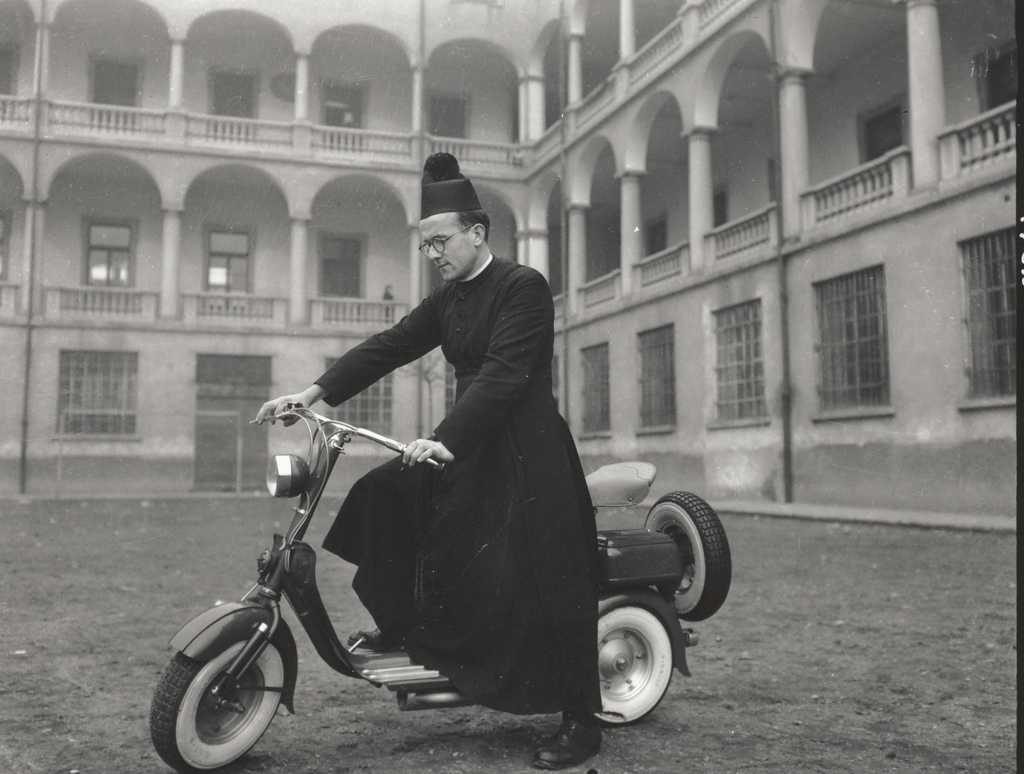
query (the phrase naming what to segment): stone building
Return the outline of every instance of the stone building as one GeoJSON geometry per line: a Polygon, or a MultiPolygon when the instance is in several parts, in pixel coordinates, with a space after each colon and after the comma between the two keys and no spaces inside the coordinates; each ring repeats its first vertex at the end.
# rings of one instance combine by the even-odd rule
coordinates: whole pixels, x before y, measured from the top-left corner
{"type": "MultiPolygon", "coordinates": [[[[583,0],[550,0],[356,0],[343,4],[223,0],[0,0],[0,392],[0,492],[18,492],[24,437],[28,491],[171,492],[260,486],[269,433],[244,422],[267,396],[303,388],[346,348],[400,317],[437,279],[417,251],[419,170],[425,153],[448,149],[458,156],[493,218],[492,247],[547,274],[557,297],[556,389],[587,464],[637,456],[658,463],[662,486],[685,486],[706,495],[949,510],[1009,511],[1015,492],[1014,217],[1016,58],[1011,0],[583,0]]],[[[397,372],[341,409],[347,418],[405,439],[430,431],[444,409],[446,374],[437,354],[397,372]]],[[[363,445],[352,449],[348,478],[380,457],[363,445]]],[[[295,432],[274,428],[270,446],[296,443],[295,432]]]]}

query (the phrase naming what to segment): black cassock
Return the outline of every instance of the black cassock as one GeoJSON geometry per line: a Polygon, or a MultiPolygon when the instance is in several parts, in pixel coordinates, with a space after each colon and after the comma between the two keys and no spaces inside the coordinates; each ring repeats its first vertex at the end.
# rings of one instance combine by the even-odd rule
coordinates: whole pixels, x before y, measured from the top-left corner
{"type": "Polygon", "coordinates": [[[576,448],[552,396],[553,305],[549,285],[537,271],[496,257],[482,273],[468,282],[444,283],[392,328],[375,335],[342,356],[318,381],[330,406],[350,398],[391,371],[439,346],[457,374],[456,403],[433,434],[456,458],[441,474],[422,464],[403,471],[399,458],[375,469],[354,484],[324,542],[324,548],[359,566],[353,586],[381,629],[406,632],[406,649],[415,660],[448,676],[462,693],[487,706],[515,713],[555,712],[567,709],[601,711],[597,666],[597,564],[595,519],[576,448]]]}

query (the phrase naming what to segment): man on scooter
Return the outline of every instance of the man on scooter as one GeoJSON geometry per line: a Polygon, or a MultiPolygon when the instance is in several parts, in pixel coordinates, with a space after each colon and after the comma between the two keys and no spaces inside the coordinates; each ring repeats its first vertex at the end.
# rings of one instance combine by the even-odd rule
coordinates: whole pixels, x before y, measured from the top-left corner
{"type": "Polygon", "coordinates": [[[410,442],[403,456],[375,469],[352,485],[323,546],[359,567],[352,585],[379,628],[352,636],[359,647],[383,651],[404,648],[416,662],[445,674],[462,694],[485,706],[520,714],[563,712],[562,726],[536,750],[533,766],[557,770],[581,763],[598,752],[602,734],[593,713],[601,712],[596,635],[598,572],[594,515],[574,441],[552,397],[553,304],[549,285],[539,272],[493,255],[488,247],[489,219],[454,156],[439,152],[425,161],[421,195],[421,253],[436,266],[445,281],[398,323],[348,351],[306,390],[265,402],[256,420],[271,420],[289,404],[309,406],[321,399],[333,406],[357,394],[388,373],[440,346],[457,376],[456,403],[430,436],[410,442]],[[421,464],[430,458],[445,465],[442,472],[421,464]]]}

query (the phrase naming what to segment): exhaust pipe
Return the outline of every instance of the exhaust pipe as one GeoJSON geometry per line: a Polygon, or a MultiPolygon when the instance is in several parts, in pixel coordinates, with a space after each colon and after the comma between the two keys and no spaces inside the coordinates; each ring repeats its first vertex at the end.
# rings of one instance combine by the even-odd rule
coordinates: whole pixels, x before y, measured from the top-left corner
{"type": "Polygon", "coordinates": [[[397,698],[398,706],[401,711],[411,711],[466,706],[472,706],[475,702],[454,690],[439,690],[419,692],[397,691],[397,698]]]}

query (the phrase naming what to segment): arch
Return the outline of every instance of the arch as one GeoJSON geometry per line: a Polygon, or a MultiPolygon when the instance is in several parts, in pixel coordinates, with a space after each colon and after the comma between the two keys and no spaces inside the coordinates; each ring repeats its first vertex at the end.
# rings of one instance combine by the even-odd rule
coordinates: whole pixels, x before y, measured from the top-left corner
{"type": "Polygon", "coordinates": [[[10,160],[0,152],[0,201],[4,200],[3,195],[6,189],[11,195],[10,199],[21,199],[26,198],[25,181],[21,170],[10,160]]]}
{"type": "Polygon", "coordinates": [[[268,170],[242,162],[224,162],[217,160],[211,160],[203,166],[195,171],[191,178],[181,183],[180,196],[176,200],[184,204],[198,183],[216,176],[225,176],[231,181],[231,177],[255,176],[268,184],[284,205],[285,211],[291,215],[291,200],[288,195],[288,187],[282,184],[281,180],[268,170]]]}
{"type": "Polygon", "coordinates": [[[815,50],[818,32],[823,15],[831,0],[780,0],[780,14],[779,35],[781,39],[778,56],[780,66],[784,68],[809,70],[813,68],[815,50]]]}
{"type": "Polygon", "coordinates": [[[545,24],[535,38],[534,44],[530,51],[526,65],[527,74],[533,76],[542,76],[544,71],[544,61],[547,51],[553,40],[557,40],[560,27],[560,18],[554,18],[545,24]]]}
{"type": "Polygon", "coordinates": [[[556,167],[548,167],[529,184],[528,193],[528,208],[527,219],[529,228],[547,228],[546,223],[548,203],[553,192],[561,180],[556,167]]]}
{"type": "Polygon", "coordinates": [[[36,9],[25,0],[0,0],[0,44],[11,42],[19,43],[34,41],[34,26],[36,18],[36,9]]]}
{"type": "Polygon", "coordinates": [[[616,175],[621,171],[613,143],[606,135],[598,133],[588,138],[570,166],[569,179],[567,184],[570,204],[590,205],[592,179],[598,159],[607,146],[611,151],[616,175]]]}
{"type": "Polygon", "coordinates": [[[747,45],[759,43],[764,50],[768,50],[767,42],[759,32],[750,29],[737,32],[722,41],[715,50],[706,68],[697,93],[693,121],[694,126],[704,128],[714,128],[718,126],[720,98],[723,85],[734,60],[747,45]]]}
{"type": "Polygon", "coordinates": [[[213,20],[227,19],[229,17],[244,17],[254,20],[260,24],[267,25],[284,36],[291,50],[295,51],[295,41],[292,32],[285,22],[263,12],[232,6],[219,9],[212,9],[190,19],[185,24],[185,38],[193,38],[197,33],[197,26],[201,23],[206,24],[213,20]]]}
{"type": "Polygon", "coordinates": [[[170,35],[170,27],[167,18],[160,9],[141,0],[56,0],[48,9],[49,22],[54,25],[58,25],[61,21],[60,16],[68,14],[73,6],[90,6],[103,9],[104,13],[115,15],[123,19],[129,18],[122,15],[122,9],[134,9],[157,19],[167,34],[170,35]]]}
{"type": "Polygon", "coordinates": [[[161,205],[167,200],[167,192],[160,185],[161,177],[150,168],[147,161],[115,152],[107,151],[88,151],[74,152],[67,158],[49,170],[42,166],[39,179],[40,200],[45,201],[49,199],[54,185],[62,176],[71,172],[77,167],[89,165],[94,163],[102,165],[104,169],[117,175],[126,176],[131,171],[139,172],[148,180],[156,191],[161,205]]]}
{"type": "Polygon", "coordinates": [[[664,89],[660,89],[646,97],[631,120],[624,155],[623,169],[642,172],[646,170],[646,160],[651,130],[656,118],[666,105],[673,104],[682,117],[681,103],[674,93],[664,89]]]}
{"type": "Polygon", "coordinates": [[[474,180],[473,185],[478,192],[484,191],[506,208],[512,216],[514,225],[516,230],[525,230],[526,226],[523,216],[512,197],[505,191],[497,186],[493,186],[484,181],[474,180]]]}
{"type": "Polygon", "coordinates": [[[403,213],[403,228],[410,220],[412,214],[408,208],[406,198],[401,190],[389,181],[372,174],[352,171],[354,172],[342,172],[331,177],[323,182],[315,192],[310,201],[310,211],[319,206],[323,206],[323,197],[328,196],[331,188],[342,186],[357,188],[362,184],[368,184],[373,187],[381,189],[395,201],[403,213]]]}
{"type": "Polygon", "coordinates": [[[19,151],[21,147],[12,142],[8,145],[7,143],[0,144],[0,174],[5,170],[9,171],[17,184],[19,197],[27,198],[31,197],[30,184],[31,178],[30,155],[19,151]]]}
{"type": "Polygon", "coordinates": [[[518,73],[517,57],[507,48],[496,42],[481,38],[465,37],[447,40],[437,45],[426,54],[425,63],[428,70],[437,56],[449,49],[462,47],[467,48],[477,48],[500,58],[506,62],[514,73],[518,73]]]}
{"type": "Polygon", "coordinates": [[[347,34],[351,33],[358,35],[363,32],[367,33],[371,36],[380,38],[401,51],[409,68],[411,69],[413,56],[406,41],[388,30],[368,24],[352,23],[335,25],[329,28],[321,30],[316,34],[310,46],[310,52],[313,53],[318,45],[323,45],[326,39],[333,34],[347,34]]]}

